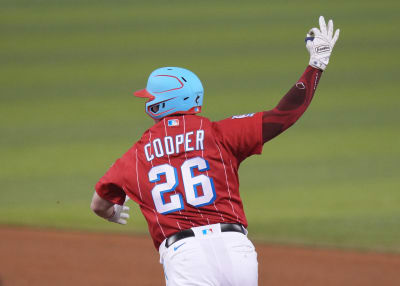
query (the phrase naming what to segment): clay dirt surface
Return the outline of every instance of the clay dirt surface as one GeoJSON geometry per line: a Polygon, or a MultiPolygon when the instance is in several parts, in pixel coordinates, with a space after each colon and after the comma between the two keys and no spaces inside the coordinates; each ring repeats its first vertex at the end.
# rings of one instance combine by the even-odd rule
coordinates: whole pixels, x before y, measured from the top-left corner
{"type": "MultiPolygon", "coordinates": [[[[165,285],[162,267],[159,263],[159,257],[149,237],[120,234],[107,234],[72,232],[22,228],[0,227],[0,286],[37,286],[56,285],[63,286],[94,285],[98,286],[105,285],[165,285]]],[[[369,253],[273,246],[260,244],[256,244],[259,263],[259,285],[292,286],[340,286],[379,286],[400,285],[400,255],[369,253]]]]}

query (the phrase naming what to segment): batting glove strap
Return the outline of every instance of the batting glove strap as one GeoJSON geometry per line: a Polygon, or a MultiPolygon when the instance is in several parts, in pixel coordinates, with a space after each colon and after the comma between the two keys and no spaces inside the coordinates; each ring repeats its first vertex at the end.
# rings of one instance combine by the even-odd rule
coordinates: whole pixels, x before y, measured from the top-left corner
{"type": "Polygon", "coordinates": [[[307,34],[305,39],[306,47],[310,54],[310,58],[309,65],[310,65],[321,70],[325,70],[329,62],[329,59],[332,52],[334,46],[339,36],[340,29],[336,30],[333,36],[333,21],[331,20],[328,21],[328,27],[326,24],[324,17],[320,15],[319,21],[320,29],[316,28],[312,28],[307,34]]]}

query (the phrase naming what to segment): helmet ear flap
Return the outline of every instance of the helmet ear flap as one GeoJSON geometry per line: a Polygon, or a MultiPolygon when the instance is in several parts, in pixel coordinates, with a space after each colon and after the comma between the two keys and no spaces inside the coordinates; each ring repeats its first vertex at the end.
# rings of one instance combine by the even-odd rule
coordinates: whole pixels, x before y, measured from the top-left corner
{"type": "Polygon", "coordinates": [[[148,108],[152,111],[150,112],[157,113],[158,112],[160,108],[160,104],[156,104],[151,106],[148,108]]]}

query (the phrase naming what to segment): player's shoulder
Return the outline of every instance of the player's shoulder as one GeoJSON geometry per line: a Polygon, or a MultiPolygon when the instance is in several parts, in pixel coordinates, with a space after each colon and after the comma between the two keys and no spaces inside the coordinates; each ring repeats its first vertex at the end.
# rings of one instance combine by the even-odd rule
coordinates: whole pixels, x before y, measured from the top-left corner
{"type": "Polygon", "coordinates": [[[254,113],[249,113],[234,115],[228,117],[221,120],[215,121],[212,122],[214,126],[216,126],[230,129],[235,127],[233,126],[237,126],[241,125],[245,126],[247,125],[251,125],[260,121],[259,119],[262,117],[262,112],[258,112],[254,113]]]}
{"type": "Polygon", "coordinates": [[[199,128],[199,125],[203,127],[212,123],[207,117],[196,115],[189,115],[182,115],[172,116],[166,117],[149,128],[146,132],[164,132],[165,129],[170,130],[175,130],[195,128],[199,128]]]}
{"type": "Polygon", "coordinates": [[[230,116],[220,120],[214,121],[212,122],[219,123],[217,122],[228,121],[238,119],[249,119],[253,118],[257,116],[259,112],[257,113],[253,112],[255,113],[249,113],[233,115],[230,116]]]}
{"type": "Polygon", "coordinates": [[[211,124],[211,120],[208,118],[203,116],[197,115],[188,115],[190,116],[185,116],[185,121],[186,119],[189,120],[191,122],[202,122],[204,124],[211,124]]]}

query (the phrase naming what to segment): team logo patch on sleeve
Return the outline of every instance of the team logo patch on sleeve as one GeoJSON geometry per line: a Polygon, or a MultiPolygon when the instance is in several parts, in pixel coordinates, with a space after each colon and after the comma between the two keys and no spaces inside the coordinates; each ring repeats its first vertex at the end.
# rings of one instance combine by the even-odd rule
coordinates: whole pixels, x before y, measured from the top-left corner
{"type": "Polygon", "coordinates": [[[179,126],[179,119],[169,119],[167,123],[168,126],[170,127],[179,126]]]}
{"type": "Polygon", "coordinates": [[[245,114],[232,116],[232,119],[239,119],[248,117],[252,117],[255,113],[248,113],[250,114],[245,114]]]}

